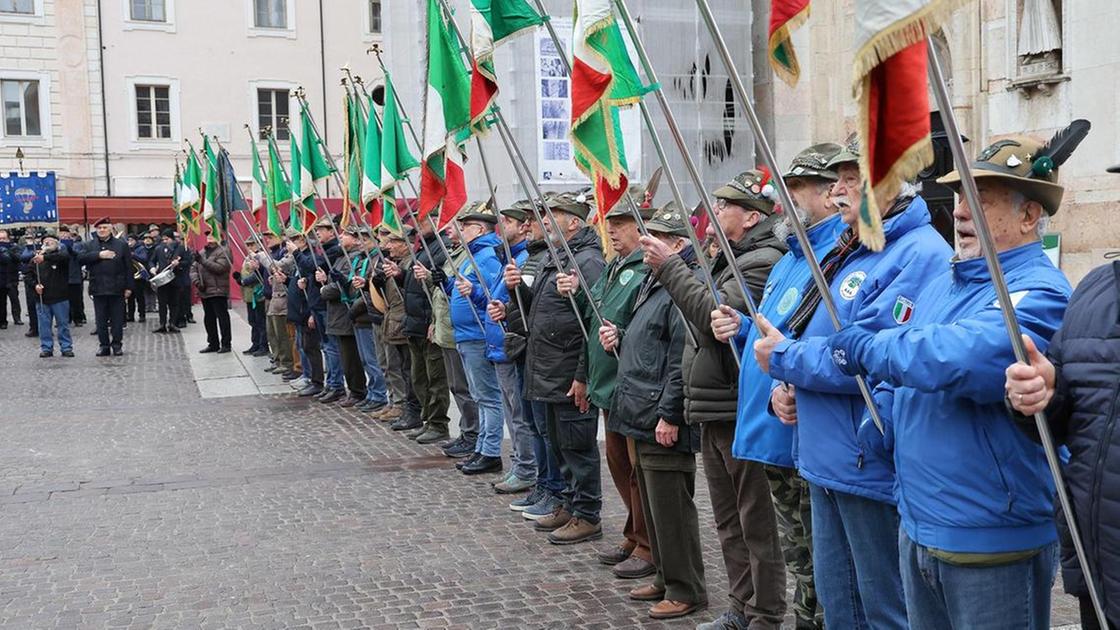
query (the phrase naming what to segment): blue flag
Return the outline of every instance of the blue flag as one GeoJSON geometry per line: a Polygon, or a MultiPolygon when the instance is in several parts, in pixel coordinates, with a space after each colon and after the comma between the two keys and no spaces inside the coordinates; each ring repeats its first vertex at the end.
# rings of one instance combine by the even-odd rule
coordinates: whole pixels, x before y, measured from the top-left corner
{"type": "Polygon", "coordinates": [[[11,172],[6,176],[0,175],[0,226],[11,228],[42,226],[56,226],[58,222],[58,215],[55,171],[21,174],[11,172]]]}

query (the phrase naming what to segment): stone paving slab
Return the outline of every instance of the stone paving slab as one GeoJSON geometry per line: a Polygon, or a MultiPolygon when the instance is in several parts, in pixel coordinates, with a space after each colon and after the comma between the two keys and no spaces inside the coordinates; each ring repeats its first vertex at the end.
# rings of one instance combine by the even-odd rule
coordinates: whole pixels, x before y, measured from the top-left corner
{"type": "MultiPolygon", "coordinates": [[[[594,559],[593,546],[555,547],[489,489],[490,478],[463,478],[434,447],[418,446],[359,413],[280,394],[203,398],[192,369],[201,323],[179,336],[150,334],[151,321],[127,328],[124,357],[99,359],[88,327],[75,329],[77,358],[38,359],[36,343],[15,327],[0,332],[0,351],[8,367],[0,391],[0,628],[688,628],[719,613],[726,602],[726,583],[702,471],[697,487],[710,610],[685,620],[657,623],[644,615],[648,605],[629,601],[625,592],[636,584],[616,579],[594,559]]],[[[618,540],[625,514],[607,475],[604,459],[604,544],[618,540]]],[[[1076,627],[1076,603],[1055,588],[1055,627],[1076,627]]],[[[241,359],[231,356],[243,367],[242,380],[256,378],[241,359]]],[[[246,338],[235,336],[235,351],[246,338]]]]}

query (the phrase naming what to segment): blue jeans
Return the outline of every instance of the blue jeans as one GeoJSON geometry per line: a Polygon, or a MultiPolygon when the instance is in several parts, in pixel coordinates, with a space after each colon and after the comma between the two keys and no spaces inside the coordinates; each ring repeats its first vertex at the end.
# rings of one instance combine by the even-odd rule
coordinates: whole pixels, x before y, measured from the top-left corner
{"type": "Polygon", "coordinates": [[[927,548],[915,543],[900,529],[899,536],[900,561],[906,604],[913,630],[952,628],[968,628],[972,630],[1044,630],[1050,627],[1051,590],[1055,579],[1058,557],[1058,543],[1051,543],[1030,559],[994,567],[974,567],[954,565],[931,555],[927,548]]]}
{"type": "Polygon", "coordinates": [[[377,348],[372,327],[354,327],[357,348],[367,377],[367,395],[365,400],[380,405],[388,404],[388,395],[385,377],[377,357],[377,348]]]}
{"type": "Polygon", "coordinates": [[[321,346],[325,361],[325,387],[340,390],[344,389],[344,379],[341,360],[341,352],[337,340],[331,335],[326,334],[325,313],[321,315],[317,312],[312,314],[321,337],[321,346]]]}
{"type": "Polygon", "coordinates": [[[53,352],[54,340],[52,334],[52,319],[58,328],[58,343],[62,352],[72,351],[72,343],[69,326],[69,303],[65,300],[51,304],[37,303],[37,314],[41,351],[46,352],[53,352]]]}
{"type": "Polygon", "coordinates": [[[548,435],[547,428],[546,403],[538,401],[525,401],[529,408],[531,421],[529,427],[532,433],[533,446],[536,469],[537,486],[557,497],[563,492],[565,485],[559,462],[548,435]]]}
{"type": "Polygon", "coordinates": [[[503,418],[501,398],[501,392],[495,367],[486,357],[487,349],[485,340],[459,342],[456,346],[461,357],[471,395],[478,407],[479,419],[479,433],[474,451],[488,457],[500,457],[503,434],[503,418]]]}
{"type": "Polygon", "coordinates": [[[897,549],[899,518],[896,506],[847,493],[830,490],[810,483],[813,540],[812,551],[815,582],[819,600],[824,610],[826,627],[852,629],[908,629],[897,549]]]}
{"type": "Polygon", "coordinates": [[[535,459],[533,435],[529,426],[532,422],[530,405],[522,398],[524,379],[524,364],[520,362],[494,364],[501,390],[503,411],[511,442],[511,470],[520,480],[535,481],[537,474],[535,459]]]}
{"type": "Polygon", "coordinates": [[[301,369],[301,374],[305,376],[310,383],[312,370],[310,361],[303,347],[303,342],[301,330],[301,326],[297,325],[294,326],[296,335],[296,346],[299,358],[301,369]]]}

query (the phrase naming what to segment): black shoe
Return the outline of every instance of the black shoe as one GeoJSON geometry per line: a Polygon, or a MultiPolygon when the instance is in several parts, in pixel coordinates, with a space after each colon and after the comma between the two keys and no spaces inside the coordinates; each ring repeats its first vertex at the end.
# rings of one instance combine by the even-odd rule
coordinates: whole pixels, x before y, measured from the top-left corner
{"type": "Polygon", "coordinates": [[[61,353],[61,357],[72,358],[75,356],[73,352],[74,351],[64,351],[61,353]]]}
{"type": "Polygon", "coordinates": [[[416,437],[415,441],[419,444],[427,445],[445,441],[447,440],[449,436],[446,430],[428,429],[426,432],[416,437]]]}
{"type": "Polygon", "coordinates": [[[426,426],[422,425],[420,427],[403,432],[405,436],[411,440],[414,440],[421,435],[427,431],[426,426]]]}
{"type": "Polygon", "coordinates": [[[269,351],[266,349],[259,349],[250,355],[256,357],[263,357],[269,355],[269,351]]]}
{"type": "Polygon", "coordinates": [[[334,391],[331,387],[324,386],[319,394],[314,398],[318,399],[326,396],[330,393],[334,391]]]}
{"type": "Polygon", "coordinates": [[[283,373],[281,377],[284,382],[288,382],[300,378],[302,374],[292,371],[288,371],[283,373]]]}
{"type": "Polygon", "coordinates": [[[115,356],[123,356],[123,349],[119,347],[114,347],[116,348],[112,348],[112,355],[115,356]]]}
{"type": "Polygon", "coordinates": [[[402,417],[390,424],[390,429],[394,431],[408,431],[423,427],[423,422],[417,418],[407,418],[403,415],[402,417]]]}
{"type": "Polygon", "coordinates": [[[13,318],[13,324],[17,326],[21,326],[24,322],[19,318],[13,318]]]}
{"type": "Polygon", "coordinates": [[[140,317],[139,317],[137,321],[140,323],[144,323],[146,322],[146,318],[142,316],[140,317]]]}
{"type": "Polygon", "coordinates": [[[38,331],[30,330],[23,335],[26,337],[34,337],[38,336],[38,331]]]}
{"type": "Polygon", "coordinates": [[[90,336],[94,336],[98,334],[98,333],[95,327],[90,333],[90,336]]]}
{"type": "Polygon", "coordinates": [[[180,328],[178,327],[172,326],[168,326],[167,330],[165,331],[168,333],[180,333],[180,328]]]}
{"type": "Polygon", "coordinates": [[[107,348],[100,348],[95,355],[95,356],[100,357],[105,357],[110,356],[110,350],[107,348]]]}
{"type": "Polygon", "coordinates": [[[40,358],[46,358],[54,356],[52,351],[41,351],[39,355],[40,358]]]}
{"type": "Polygon", "coordinates": [[[324,404],[334,402],[343,398],[345,394],[340,390],[331,390],[329,393],[319,398],[319,402],[324,404]]]}
{"type": "Polygon", "coordinates": [[[157,334],[161,334],[169,332],[166,326],[160,326],[152,331],[152,333],[157,334]]]}
{"type": "Polygon", "coordinates": [[[482,457],[481,453],[473,452],[473,450],[469,457],[463,460],[456,463],[455,466],[456,469],[461,471],[465,467],[471,464],[479,458],[482,457]]]}
{"type": "Polygon", "coordinates": [[[218,352],[219,348],[211,346],[208,346],[198,352],[201,354],[210,353],[214,353],[218,352]]]}
{"type": "Polygon", "coordinates": [[[218,353],[222,354],[231,352],[231,347],[229,346],[222,346],[218,351],[218,353]]]}
{"type": "Polygon", "coordinates": [[[135,320],[134,316],[126,316],[125,321],[127,323],[132,322],[136,321],[135,320]]]}
{"type": "Polygon", "coordinates": [[[475,445],[464,440],[458,444],[452,444],[450,448],[445,448],[443,451],[447,457],[459,459],[467,457],[473,453],[475,445]]]}
{"type": "Polygon", "coordinates": [[[0,330],[6,329],[8,328],[8,324],[6,323],[0,323],[0,330]]]}
{"type": "Polygon", "coordinates": [[[250,355],[257,351],[257,349],[255,346],[240,352],[244,355],[250,355]]]}
{"type": "Polygon", "coordinates": [[[451,450],[454,450],[462,447],[466,442],[462,434],[453,440],[449,441],[441,446],[441,449],[446,453],[451,450]]]}
{"type": "Polygon", "coordinates": [[[298,397],[305,397],[314,396],[322,392],[322,386],[312,383],[297,392],[298,397]]]}
{"type": "Polygon", "coordinates": [[[185,321],[189,324],[195,324],[197,323],[195,319],[192,316],[191,318],[189,318],[185,321]]]}
{"type": "Polygon", "coordinates": [[[499,472],[503,470],[503,465],[501,457],[493,457],[481,455],[470,464],[463,467],[460,471],[466,475],[474,475],[499,472]]]}

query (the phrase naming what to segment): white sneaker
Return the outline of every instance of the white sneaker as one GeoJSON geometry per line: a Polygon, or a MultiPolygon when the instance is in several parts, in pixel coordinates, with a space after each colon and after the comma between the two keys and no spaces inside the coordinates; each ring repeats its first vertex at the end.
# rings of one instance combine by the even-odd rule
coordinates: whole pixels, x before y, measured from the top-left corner
{"type": "Polygon", "coordinates": [[[306,377],[301,377],[288,382],[293,389],[298,390],[302,389],[311,383],[306,377]]]}

